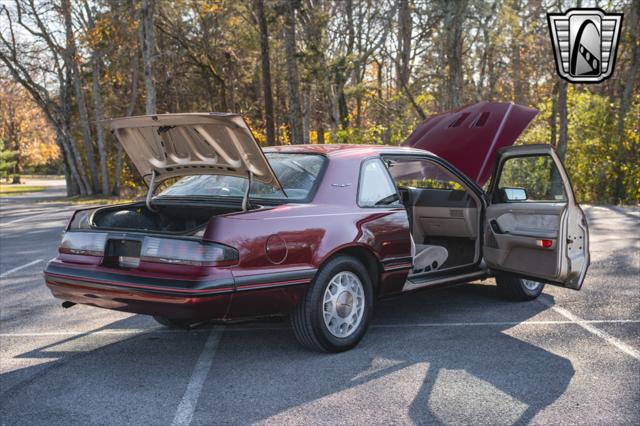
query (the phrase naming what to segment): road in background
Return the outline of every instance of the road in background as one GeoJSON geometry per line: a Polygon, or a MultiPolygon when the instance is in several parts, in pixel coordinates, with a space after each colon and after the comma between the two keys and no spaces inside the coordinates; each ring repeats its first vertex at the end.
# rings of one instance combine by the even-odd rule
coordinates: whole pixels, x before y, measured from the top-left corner
{"type": "Polygon", "coordinates": [[[221,327],[205,325],[185,332],[163,329],[148,317],[79,306],[64,310],[45,288],[41,273],[45,261],[54,256],[63,229],[73,207],[62,203],[34,203],[31,197],[0,202],[0,423],[5,424],[94,424],[341,423],[345,424],[450,423],[498,424],[527,423],[640,424],[640,342],[640,211],[613,207],[586,207],[591,233],[592,264],[582,291],[576,292],[547,286],[541,300],[517,304],[499,298],[491,282],[471,284],[435,292],[425,292],[378,303],[373,324],[360,345],[347,353],[332,355],[309,352],[299,347],[287,322],[260,322],[221,327]]]}

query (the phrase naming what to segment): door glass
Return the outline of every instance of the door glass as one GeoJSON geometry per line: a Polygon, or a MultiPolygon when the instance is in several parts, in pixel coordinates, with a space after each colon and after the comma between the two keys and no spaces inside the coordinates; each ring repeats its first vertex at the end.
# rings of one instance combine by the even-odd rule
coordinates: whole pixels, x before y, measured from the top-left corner
{"type": "Polygon", "coordinates": [[[397,202],[397,191],[382,161],[378,159],[372,159],[366,161],[362,168],[360,179],[360,186],[358,196],[358,204],[362,207],[372,207],[393,204],[397,202]]]}
{"type": "Polygon", "coordinates": [[[442,167],[430,161],[410,158],[406,159],[400,158],[387,161],[389,171],[398,187],[403,188],[431,189],[464,191],[463,187],[458,179],[445,171],[442,167]]]}
{"type": "Polygon", "coordinates": [[[507,158],[503,164],[497,187],[497,192],[494,196],[494,202],[502,203],[513,202],[566,202],[566,196],[565,189],[560,175],[551,156],[545,155],[507,158]]]}

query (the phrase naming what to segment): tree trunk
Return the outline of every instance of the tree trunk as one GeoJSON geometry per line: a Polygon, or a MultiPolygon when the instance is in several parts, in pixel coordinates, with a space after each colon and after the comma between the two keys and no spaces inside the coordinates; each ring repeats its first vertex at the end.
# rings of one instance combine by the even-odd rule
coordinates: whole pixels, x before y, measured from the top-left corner
{"type": "MultiPolygon", "coordinates": [[[[100,46],[95,46],[91,56],[92,74],[92,92],[94,104],[94,113],[96,124],[96,133],[98,149],[99,162],[101,177],[101,192],[104,196],[109,194],[109,175],[107,167],[107,148],[102,124],[103,116],[103,105],[100,86],[102,52],[100,46]]],[[[91,9],[85,0],[84,7],[89,31],[95,30],[95,24],[91,9]]]]}
{"type": "Polygon", "coordinates": [[[398,0],[398,36],[398,47],[396,63],[396,90],[401,91],[403,87],[408,85],[409,81],[410,69],[411,42],[412,34],[412,20],[409,0],[398,0]]]}
{"type": "Polygon", "coordinates": [[[554,85],[551,96],[551,101],[552,105],[551,112],[551,116],[549,120],[550,128],[550,139],[549,144],[555,148],[557,145],[557,103],[558,105],[557,98],[559,82],[556,82],[554,85]]]}
{"type": "Polygon", "coordinates": [[[563,80],[558,82],[558,94],[557,111],[559,119],[559,130],[558,141],[556,147],[556,151],[560,160],[564,160],[566,154],[568,142],[568,122],[567,99],[567,91],[568,85],[566,81],[563,80]]]}
{"type": "Polygon", "coordinates": [[[92,184],[89,189],[89,194],[99,191],[99,180],[92,140],[87,105],[82,86],[82,82],[80,72],[77,61],[77,51],[75,43],[75,38],[73,33],[71,11],[71,5],[69,0],[62,0],[62,11],[65,25],[66,47],[65,57],[67,66],[70,70],[80,119],[80,126],[84,148],[91,177],[92,184]]]}
{"type": "Polygon", "coordinates": [[[302,123],[303,131],[303,143],[307,145],[310,141],[310,127],[311,105],[311,85],[308,81],[303,84],[303,100],[304,106],[302,123]]]}
{"type": "MultiPolygon", "coordinates": [[[[130,99],[125,116],[129,116],[133,115],[137,101],[138,88],[139,82],[139,53],[134,52],[132,68],[133,68],[130,99]]],[[[121,179],[123,156],[123,150],[122,145],[118,142],[116,142],[116,152],[114,170],[114,184],[112,192],[113,195],[120,195],[121,179]]]]}
{"type": "Polygon", "coordinates": [[[462,103],[463,83],[463,62],[462,58],[463,46],[462,32],[467,4],[467,0],[448,1],[444,0],[442,7],[445,11],[444,26],[444,32],[447,74],[444,93],[445,97],[445,108],[447,110],[459,107],[462,103]]]}
{"type": "Polygon", "coordinates": [[[102,177],[101,184],[101,192],[105,195],[109,194],[109,176],[107,167],[106,142],[102,125],[103,115],[102,99],[100,89],[100,60],[99,53],[95,52],[92,63],[93,69],[93,89],[94,111],[96,122],[96,131],[99,157],[100,169],[102,177]]]}
{"type": "Polygon", "coordinates": [[[286,60],[288,83],[289,111],[289,118],[291,130],[291,144],[303,144],[303,138],[302,118],[300,100],[300,86],[296,54],[295,17],[295,6],[293,2],[287,0],[286,5],[284,42],[285,46],[286,60]]]}
{"type": "Polygon", "coordinates": [[[634,86],[640,74],[640,42],[633,38],[638,36],[640,16],[640,0],[634,0],[631,6],[630,33],[630,40],[633,45],[631,53],[631,62],[628,70],[628,74],[625,79],[625,84],[620,101],[616,133],[617,133],[617,151],[615,167],[616,177],[615,195],[614,200],[617,205],[626,199],[625,175],[623,163],[628,160],[627,154],[624,143],[625,141],[625,119],[630,107],[634,86]]]}
{"type": "Polygon", "coordinates": [[[317,143],[320,144],[325,144],[325,130],[323,124],[322,116],[318,116],[317,127],[317,143]]]}
{"type": "Polygon", "coordinates": [[[268,30],[264,7],[264,0],[255,0],[255,6],[260,35],[261,61],[261,67],[264,103],[264,113],[266,132],[267,144],[270,146],[276,145],[274,118],[273,93],[272,92],[270,58],[269,47],[268,30]]]}
{"type": "Polygon", "coordinates": [[[88,177],[87,178],[84,162],[78,148],[78,146],[73,134],[71,123],[72,119],[71,114],[71,97],[72,75],[71,70],[67,68],[65,76],[60,78],[61,114],[60,123],[62,135],[65,145],[69,147],[69,162],[76,171],[78,187],[81,195],[92,195],[93,193],[88,177]]]}
{"type": "Polygon", "coordinates": [[[84,189],[77,170],[73,161],[73,157],[69,150],[64,134],[62,133],[61,129],[56,128],[56,142],[60,149],[62,159],[65,170],[65,176],[67,196],[86,195],[86,190],[84,189]]]}
{"type": "Polygon", "coordinates": [[[336,144],[337,140],[337,133],[340,120],[340,116],[339,111],[337,90],[335,85],[331,85],[330,93],[328,94],[330,115],[331,135],[331,142],[336,144]]]}
{"type": "Polygon", "coordinates": [[[155,5],[155,0],[142,0],[141,5],[141,11],[139,33],[140,44],[142,52],[144,72],[144,76],[146,97],[146,115],[156,114],[156,97],[153,76],[154,48],[154,36],[153,17],[155,5]]]}
{"type": "Polygon", "coordinates": [[[491,14],[486,17],[483,23],[482,33],[483,37],[483,50],[481,59],[477,94],[478,100],[489,100],[487,94],[487,82],[488,64],[492,49],[492,44],[489,27],[490,19],[494,16],[491,14]]]}
{"type": "MultiPolygon", "coordinates": [[[[562,162],[566,156],[568,141],[567,90],[568,84],[566,81],[562,80],[557,82],[557,114],[559,118],[559,133],[557,143],[555,147],[556,153],[562,162]]],[[[553,167],[550,174],[552,189],[551,187],[551,192],[555,194],[563,193],[562,180],[557,169],[553,167]]],[[[552,129],[553,133],[555,133],[555,117],[552,129]]]]}
{"type": "Polygon", "coordinates": [[[512,24],[511,33],[511,52],[512,52],[511,56],[513,63],[512,71],[513,91],[513,100],[518,104],[525,104],[524,89],[523,63],[520,50],[522,33],[519,26],[521,23],[522,18],[520,18],[521,6],[519,0],[514,0],[512,4],[513,11],[518,18],[517,21],[512,24]]]}

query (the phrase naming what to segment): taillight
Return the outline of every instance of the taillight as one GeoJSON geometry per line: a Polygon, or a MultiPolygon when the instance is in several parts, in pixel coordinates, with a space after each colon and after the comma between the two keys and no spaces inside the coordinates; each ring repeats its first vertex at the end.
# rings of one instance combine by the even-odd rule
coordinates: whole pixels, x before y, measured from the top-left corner
{"type": "Polygon", "coordinates": [[[103,256],[107,239],[107,233],[78,232],[66,232],[59,247],[59,253],[82,255],[99,256],[103,256]]]}
{"type": "Polygon", "coordinates": [[[169,239],[149,237],[145,237],[141,251],[141,260],[145,261],[178,264],[201,266],[208,266],[212,265],[223,266],[229,266],[237,263],[239,258],[238,253],[235,249],[221,244],[174,239],[169,239]]]}

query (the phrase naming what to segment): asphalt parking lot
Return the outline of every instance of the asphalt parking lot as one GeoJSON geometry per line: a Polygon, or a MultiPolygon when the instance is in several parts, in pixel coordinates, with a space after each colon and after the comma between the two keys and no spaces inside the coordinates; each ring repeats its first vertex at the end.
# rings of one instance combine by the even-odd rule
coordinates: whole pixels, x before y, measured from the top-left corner
{"type": "Polygon", "coordinates": [[[336,356],[309,352],[299,347],[287,322],[259,322],[228,326],[206,325],[187,331],[167,331],[147,317],[78,306],[64,310],[45,288],[41,273],[47,259],[54,257],[61,232],[73,208],[61,203],[35,203],[27,197],[15,197],[0,203],[0,423],[7,424],[318,424],[640,424],[640,210],[611,207],[587,207],[591,233],[592,264],[582,292],[547,287],[541,300],[517,304],[499,299],[491,282],[467,284],[454,288],[384,301],[377,306],[373,325],[357,349],[336,356]]]}

